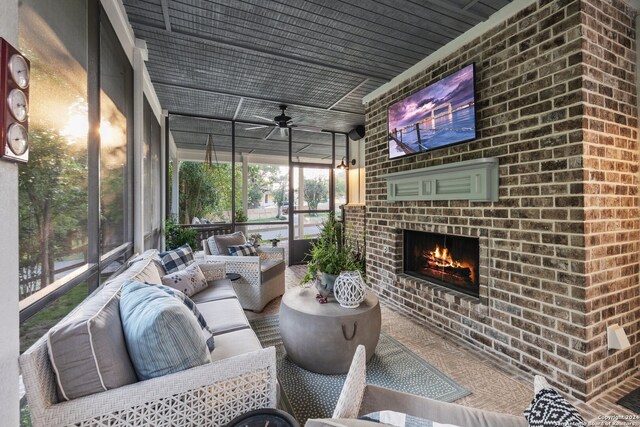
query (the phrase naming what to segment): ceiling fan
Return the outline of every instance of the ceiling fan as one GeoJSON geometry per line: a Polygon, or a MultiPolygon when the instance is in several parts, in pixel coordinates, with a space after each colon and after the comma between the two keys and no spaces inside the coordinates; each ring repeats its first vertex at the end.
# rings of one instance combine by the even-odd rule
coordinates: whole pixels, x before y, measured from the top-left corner
{"type": "MultiPolygon", "coordinates": [[[[295,128],[296,130],[312,132],[318,132],[322,131],[322,127],[308,126],[299,126],[293,124],[293,119],[289,116],[285,112],[288,106],[283,104],[279,106],[281,111],[280,115],[276,116],[272,119],[257,115],[253,116],[262,120],[269,121],[274,123],[274,128],[270,134],[267,137],[271,135],[271,133],[277,129],[280,129],[280,134],[283,136],[288,136],[288,130],[291,128],[295,128]]],[[[252,130],[265,128],[272,125],[259,125],[256,126],[245,128],[245,130],[252,130]]]]}

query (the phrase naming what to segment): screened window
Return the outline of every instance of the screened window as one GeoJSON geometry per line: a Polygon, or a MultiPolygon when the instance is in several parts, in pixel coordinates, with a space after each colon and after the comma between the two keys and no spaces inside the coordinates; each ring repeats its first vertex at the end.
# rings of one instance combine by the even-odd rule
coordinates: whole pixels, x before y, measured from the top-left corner
{"type": "Polygon", "coordinates": [[[88,128],[87,81],[87,2],[83,0],[70,0],[63,2],[49,2],[25,0],[20,2],[19,47],[31,61],[30,112],[30,162],[19,166],[20,234],[19,256],[20,264],[20,299],[24,299],[67,275],[76,268],[87,261],[87,133],[88,128]]]}
{"type": "Polygon", "coordinates": [[[101,91],[100,98],[101,120],[100,127],[101,149],[100,199],[101,211],[100,219],[101,237],[101,253],[103,254],[131,240],[131,175],[131,155],[133,123],[133,71],[130,63],[120,44],[116,34],[107,19],[102,19],[100,38],[100,73],[101,91]]]}

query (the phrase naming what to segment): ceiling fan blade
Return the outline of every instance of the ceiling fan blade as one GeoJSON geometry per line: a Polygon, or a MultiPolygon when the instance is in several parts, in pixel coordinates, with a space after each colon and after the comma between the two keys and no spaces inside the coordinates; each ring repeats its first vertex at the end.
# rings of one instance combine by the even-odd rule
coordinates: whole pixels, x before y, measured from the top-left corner
{"type": "Polygon", "coordinates": [[[300,126],[294,125],[291,127],[293,127],[297,130],[309,132],[319,132],[323,131],[323,128],[315,126],[300,126]]]}
{"type": "Polygon", "coordinates": [[[269,127],[269,125],[259,125],[261,126],[256,126],[243,129],[245,130],[252,130],[261,129],[269,127]]]}
{"type": "Polygon", "coordinates": [[[256,115],[254,115],[252,116],[269,122],[273,122],[273,119],[271,118],[267,118],[262,116],[256,115]]]}

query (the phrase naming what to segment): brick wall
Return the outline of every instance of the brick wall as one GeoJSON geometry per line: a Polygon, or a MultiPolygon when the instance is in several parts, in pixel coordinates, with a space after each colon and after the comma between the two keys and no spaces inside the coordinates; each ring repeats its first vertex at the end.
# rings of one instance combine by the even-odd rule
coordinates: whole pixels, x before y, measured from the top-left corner
{"type": "Polygon", "coordinates": [[[366,104],[366,215],[367,269],[370,285],[389,303],[417,319],[433,324],[528,372],[544,374],[554,385],[586,401],[632,372],[638,361],[638,220],[637,175],[638,171],[635,70],[635,34],[631,20],[633,13],[620,1],[576,0],[540,0],[402,84],[366,104]],[[479,138],[471,142],[393,161],[388,159],[386,106],[470,63],[475,62],[479,138]],[[481,301],[465,297],[434,285],[402,275],[402,228],[481,237],[485,252],[481,257],[481,301]],[[493,203],[455,201],[387,202],[384,174],[483,157],[498,157],[500,164],[500,201],[493,203]],[[630,332],[631,350],[607,353],[605,327],[619,321],[630,332]]]}
{"type": "Polygon", "coordinates": [[[366,210],[365,206],[359,205],[345,205],[345,229],[346,233],[345,235],[350,244],[361,253],[365,253],[366,249],[365,240],[365,216],[366,210]]]}
{"type": "Polygon", "coordinates": [[[583,321],[586,326],[585,361],[585,372],[577,371],[588,379],[591,390],[596,394],[616,384],[637,366],[640,359],[640,288],[638,284],[640,224],[638,216],[638,118],[635,78],[635,52],[634,11],[619,1],[611,2],[588,0],[581,2],[584,41],[583,65],[584,115],[585,120],[583,165],[584,169],[585,217],[586,281],[584,293],[586,313],[583,321]],[[624,327],[633,345],[631,349],[616,352],[607,350],[606,326],[616,322],[624,327]]]}

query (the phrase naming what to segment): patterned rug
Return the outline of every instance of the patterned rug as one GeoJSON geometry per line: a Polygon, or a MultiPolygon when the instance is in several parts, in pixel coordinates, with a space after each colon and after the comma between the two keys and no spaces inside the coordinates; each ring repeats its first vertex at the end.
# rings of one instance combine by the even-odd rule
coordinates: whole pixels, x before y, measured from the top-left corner
{"type": "Polygon", "coordinates": [[[640,388],[638,388],[626,395],[616,402],[618,404],[624,407],[633,411],[637,414],[640,414],[640,388]]]}
{"type": "MultiPolygon", "coordinates": [[[[303,426],[308,418],[321,418],[330,417],[337,402],[346,375],[324,375],[311,372],[297,366],[287,358],[280,334],[278,315],[252,321],[251,325],[263,346],[275,346],[277,355],[277,367],[278,379],[281,387],[280,408],[292,414],[303,426]]],[[[471,393],[462,387],[388,335],[382,333],[373,358],[367,363],[367,382],[380,386],[447,402],[452,402],[471,393]]]]}

